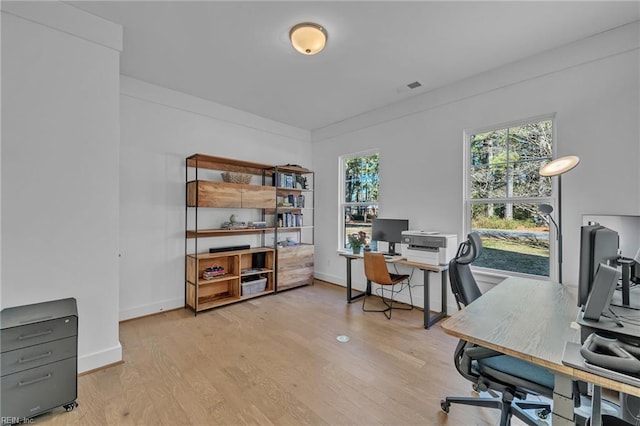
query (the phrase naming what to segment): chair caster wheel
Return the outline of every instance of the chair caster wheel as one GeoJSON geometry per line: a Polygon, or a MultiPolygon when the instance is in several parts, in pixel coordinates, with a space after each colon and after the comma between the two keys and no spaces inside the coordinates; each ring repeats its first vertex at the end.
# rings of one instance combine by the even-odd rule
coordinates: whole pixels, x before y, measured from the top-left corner
{"type": "Polygon", "coordinates": [[[448,414],[450,410],[450,403],[445,400],[441,400],[441,408],[444,412],[448,414]]]}
{"type": "Polygon", "coordinates": [[[67,404],[63,406],[67,412],[74,410],[78,405],[78,404],[75,400],[73,403],[67,404]]]}
{"type": "Polygon", "coordinates": [[[541,408],[543,409],[536,410],[536,414],[540,419],[545,420],[550,416],[548,415],[552,412],[550,410],[546,408],[541,408]]]}

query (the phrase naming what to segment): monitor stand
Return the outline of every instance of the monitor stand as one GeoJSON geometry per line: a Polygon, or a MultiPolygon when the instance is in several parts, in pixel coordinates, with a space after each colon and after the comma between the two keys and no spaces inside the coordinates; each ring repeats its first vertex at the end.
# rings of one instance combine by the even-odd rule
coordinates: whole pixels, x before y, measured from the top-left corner
{"type": "Polygon", "coordinates": [[[611,305],[640,310],[640,296],[635,294],[632,301],[631,286],[632,282],[631,280],[632,272],[635,268],[633,267],[635,263],[634,259],[624,258],[617,259],[617,263],[622,266],[622,275],[621,290],[620,295],[616,294],[612,300],[611,305]]]}
{"type": "Polygon", "coordinates": [[[395,243],[391,242],[389,242],[388,245],[388,252],[383,252],[384,255],[389,256],[399,256],[400,254],[395,252],[395,243]]]}

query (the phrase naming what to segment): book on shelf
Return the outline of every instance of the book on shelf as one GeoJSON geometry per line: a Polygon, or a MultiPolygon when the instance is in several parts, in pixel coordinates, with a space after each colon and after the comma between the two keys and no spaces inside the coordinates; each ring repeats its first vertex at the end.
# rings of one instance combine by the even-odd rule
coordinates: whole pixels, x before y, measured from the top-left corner
{"type": "Polygon", "coordinates": [[[273,180],[273,184],[277,187],[282,188],[296,188],[297,179],[295,174],[278,172],[275,176],[273,180]]]}
{"type": "Polygon", "coordinates": [[[299,227],[303,226],[303,217],[302,213],[283,213],[278,215],[278,225],[281,227],[299,227]]]}

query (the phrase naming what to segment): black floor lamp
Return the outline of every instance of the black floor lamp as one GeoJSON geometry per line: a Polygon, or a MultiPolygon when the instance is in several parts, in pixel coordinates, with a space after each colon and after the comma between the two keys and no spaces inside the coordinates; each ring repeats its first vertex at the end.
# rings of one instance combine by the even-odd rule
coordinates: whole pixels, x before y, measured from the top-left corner
{"type": "Polygon", "coordinates": [[[558,203],[557,214],[558,222],[554,221],[551,215],[553,211],[553,207],[547,204],[543,204],[539,206],[539,210],[555,225],[558,244],[558,281],[562,284],[562,221],[561,208],[562,202],[561,179],[561,175],[566,173],[576,167],[580,161],[579,157],[575,156],[564,156],[551,161],[539,169],[539,175],[549,177],[558,176],[558,203]]]}

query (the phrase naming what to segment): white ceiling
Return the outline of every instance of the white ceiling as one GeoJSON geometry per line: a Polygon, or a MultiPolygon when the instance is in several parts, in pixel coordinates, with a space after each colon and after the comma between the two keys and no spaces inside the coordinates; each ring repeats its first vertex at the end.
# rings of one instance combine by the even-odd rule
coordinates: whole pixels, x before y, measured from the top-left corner
{"type": "Polygon", "coordinates": [[[159,1],[121,2],[72,1],[67,3],[124,26],[124,50],[121,57],[122,74],[229,106],[304,129],[314,130],[567,43],[640,19],[640,1],[580,1],[500,1],[496,2],[374,1],[285,1],[281,2],[159,1]],[[288,31],[294,24],[310,20],[326,27],[329,37],[325,50],[314,56],[304,56],[296,52],[288,43],[288,31]],[[405,85],[415,81],[423,83],[421,88],[408,90],[405,85]]]}

